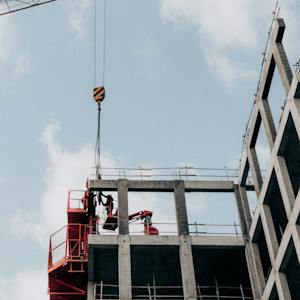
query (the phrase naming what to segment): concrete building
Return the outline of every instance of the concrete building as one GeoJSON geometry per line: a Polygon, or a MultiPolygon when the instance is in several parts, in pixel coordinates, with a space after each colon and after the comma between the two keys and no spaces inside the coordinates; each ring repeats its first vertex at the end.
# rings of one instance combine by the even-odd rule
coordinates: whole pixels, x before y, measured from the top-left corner
{"type": "MultiPolygon", "coordinates": [[[[78,269],[71,268],[75,275],[67,278],[78,285],[81,272],[87,275],[87,292],[84,287],[77,288],[66,281],[57,280],[62,269],[69,273],[65,266],[70,262],[68,258],[56,265],[51,261],[54,248],[50,242],[49,263],[49,282],[51,299],[81,299],[96,300],[117,299],[124,300],[141,299],[156,300],[169,299],[194,300],[223,299],[300,300],[300,197],[298,192],[300,184],[300,72],[299,67],[293,75],[282,44],[285,25],[283,19],[275,19],[262,65],[262,71],[253,108],[244,141],[244,145],[238,179],[234,181],[226,180],[213,181],[171,180],[129,180],[124,178],[116,180],[89,180],[87,185],[88,195],[82,209],[68,209],[69,223],[73,223],[80,216],[85,229],[75,230],[73,224],[69,224],[68,231],[71,235],[78,231],[80,234],[66,243],[70,247],[68,251],[77,251],[71,262],[78,269]],[[188,193],[231,193],[235,200],[240,222],[240,230],[233,234],[222,235],[191,232],[188,220],[186,199],[188,193]],[[136,235],[130,233],[129,218],[129,193],[171,193],[175,203],[177,235],[136,235]],[[114,235],[100,234],[90,226],[85,209],[88,201],[93,202],[93,195],[101,192],[115,192],[118,200],[118,232],[114,235]],[[268,97],[276,66],[280,75],[286,97],[278,129],[275,127],[268,97]],[[263,174],[257,154],[256,144],[261,127],[264,127],[271,154],[269,169],[263,174]],[[255,212],[251,214],[248,193],[252,191],[256,194],[255,212]],[[68,298],[62,292],[58,293],[57,284],[67,288],[68,298]],[[89,228],[88,246],[85,246],[86,228],[89,228]],[[88,255],[84,251],[88,248],[88,255]]],[[[147,208],[146,198],[140,197],[147,208]]],[[[89,215],[93,221],[95,212],[89,215]]]]}
{"type": "Polygon", "coordinates": [[[300,300],[300,269],[299,265],[300,253],[300,200],[297,196],[300,184],[300,84],[300,73],[299,68],[293,76],[282,42],[285,26],[283,19],[275,19],[263,65],[262,74],[244,144],[244,149],[238,182],[222,181],[134,181],[123,179],[112,181],[89,181],[89,189],[96,191],[114,191],[118,192],[119,210],[119,234],[115,236],[89,235],[88,290],[88,299],[183,299],[187,300],[206,299],[263,299],[300,300]],[[239,214],[242,234],[238,236],[193,236],[189,234],[185,196],[185,192],[226,192],[234,194],[239,214]],[[129,234],[128,219],[128,191],[159,192],[173,193],[176,209],[178,236],[135,236],[129,234]],[[279,127],[276,131],[268,99],[268,95],[276,66],[278,69],[286,95],[284,106],[279,127]],[[260,126],[264,126],[271,151],[271,164],[264,178],[261,172],[255,147],[260,126]],[[251,215],[246,191],[254,188],[257,196],[257,205],[253,216],[251,215]],[[247,184],[248,175],[252,174],[253,186],[247,184]]]}
{"type": "Polygon", "coordinates": [[[121,180],[90,180],[88,186],[91,191],[118,191],[119,235],[89,235],[88,288],[88,299],[180,299],[216,299],[218,294],[220,299],[252,299],[251,286],[247,266],[243,236],[212,236],[202,235],[194,236],[189,234],[189,230],[185,196],[185,192],[218,192],[235,194],[237,201],[241,201],[238,188],[232,181],[183,181],[179,180],[169,181],[146,181],[119,179],[121,180]],[[130,235],[128,223],[128,192],[158,192],[173,193],[176,210],[178,235],[130,235]]]}

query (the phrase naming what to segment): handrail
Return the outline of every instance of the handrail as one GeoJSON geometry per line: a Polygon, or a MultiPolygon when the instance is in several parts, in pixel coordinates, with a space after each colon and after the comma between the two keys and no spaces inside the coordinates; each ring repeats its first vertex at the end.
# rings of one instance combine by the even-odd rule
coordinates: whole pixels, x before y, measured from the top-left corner
{"type": "Polygon", "coordinates": [[[87,259],[88,244],[87,239],[88,225],[84,224],[76,223],[71,223],[64,226],[58,230],[50,236],[49,248],[49,252],[48,267],[50,268],[57,263],[64,259],[67,260],[73,260],[76,258],[80,257],[83,259],[87,259]],[[58,237],[59,241],[54,244],[55,238],[59,234],[63,235],[58,237]],[[79,234],[75,237],[70,237],[70,234],[74,234],[74,232],[79,234]],[[63,232],[63,230],[64,229],[67,231],[63,232]]]}
{"type": "MultiPolygon", "coordinates": [[[[253,300],[251,287],[235,286],[221,286],[217,285],[213,286],[201,286],[197,283],[197,299],[203,300],[214,299],[225,299],[248,300],[253,300]],[[231,295],[229,294],[231,289],[232,292],[231,295]],[[225,291],[225,295],[223,294],[225,291]]],[[[147,284],[143,286],[139,285],[137,286],[133,285],[129,287],[133,290],[133,295],[132,299],[143,299],[147,300],[158,299],[185,299],[183,293],[183,286],[163,286],[147,284]],[[167,295],[163,291],[169,292],[167,291],[174,290],[167,295]],[[176,293],[176,289],[178,290],[176,293]]],[[[105,284],[103,282],[99,283],[94,283],[94,300],[118,299],[119,295],[119,285],[115,284],[105,284]]]]}

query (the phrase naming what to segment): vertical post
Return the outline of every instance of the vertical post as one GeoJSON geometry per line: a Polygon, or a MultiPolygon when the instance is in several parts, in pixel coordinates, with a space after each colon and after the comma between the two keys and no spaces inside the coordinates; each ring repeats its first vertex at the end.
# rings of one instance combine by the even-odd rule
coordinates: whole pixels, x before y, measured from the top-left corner
{"type": "Polygon", "coordinates": [[[191,240],[189,236],[180,236],[179,239],[179,247],[180,257],[181,271],[182,281],[183,287],[184,299],[191,300],[196,300],[197,298],[197,293],[195,276],[193,260],[192,253],[191,240]]]}
{"type": "Polygon", "coordinates": [[[92,281],[88,281],[87,288],[87,300],[95,300],[95,297],[94,284],[92,281]]]}
{"type": "Polygon", "coordinates": [[[130,236],[128,235],[119,235],[119,243],[118,258],[119,280],[119,299],[131,299],[132,297],[132,293],[131,272],[131,266],[130,245],[130,236]]]}
{"type": "Polygon", "coordinates": [[[101,281],[100,286],[100,300],[103,300],[103,281],[101,281]]]}
{"type": "Polygon", "coordinates": [[[185,196],[184,181],[180,180],[175,180],[174,183],[174,191],[175,201],[176,213],[177,221],[178,235],[189,235],[189,231],[187,213],[185,196]]]}
{"type": "Polygon", "coordinates": [[[147,284],[148,292],[149,300],[152,300],[151,293],[151,289],[149,284],[147,284]]]}
{"type": "Polygon", "coordinates": [[[128,195],[127,180],[125,179],[120,179],[117,181],[118,199],[118,221],[119,233],[120,235],[125,234],[129,234],[128,215],[128,195]]]}
{"type": "Polygon", "coordinates": [[[245,298],[243,289],[242,284],[240,284],[240,288],[241,292],[242,300],[245,300],[245,298]]]}
{"type": "Polygon", "coordinates": [[[156,284],[155,275],[153,272],[153,290],[154,300],[156,300],[156,284]]]}
{"type": "Polygon", "coordinates": [[[218,285],[217,278],[215,277],[216,292],[217,300],[220,300],[220,295],[218,285]]]}
{"type": "Polygon", "coordinates": [[[198,283],[197,284],[197,289],[199,297],[200,300],[202,300],[202,296],[200,287],[198,283]]]}

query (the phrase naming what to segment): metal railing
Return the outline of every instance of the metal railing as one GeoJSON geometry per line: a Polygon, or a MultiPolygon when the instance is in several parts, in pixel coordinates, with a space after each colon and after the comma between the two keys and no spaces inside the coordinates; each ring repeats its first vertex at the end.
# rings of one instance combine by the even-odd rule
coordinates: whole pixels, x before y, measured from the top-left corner
{"type": "MultiPolygon", "coordinates": [[[[247,287],[243,287],[242,285],[236,286],[219,286],[216,282],[216,285],[212,286],[201,286],[197,283],[197,299],[202,300],[249,300],[253,300],[252,292],[251,288],[247,287]]],[[[161,300],[166,299],[171,300],[186,299],[183,294],[183,286],[161,286],[152,284],[148,284],[143,286],[131,286],[132,292],[132,300],[161,300]]],[[[94,283],[93,299],[98,300],[119,299],[119,286],[114,284],[105,284],[101,281],[100,283],[94,283]]]]}
{"type": "Polygon", "coordinates": [[[87,259],[87,251],[88,247],[87,236],[87,225],[81,224],[68,224],[63,227],[54,233],[50,236],[49,251],[48,266],[49,268],[63,260],[67,260],[71,261],[78,260],[87,259]]]}
{"type": "MultiPolygon", "coordinates": [[[[225,168],[210,168],[187,166],[183,166],[181,167],[141,167],[137,168],[107,167],[102,167],[100,170],[102,179],[115,179],[122,178],[126,179],[147,180],[163,179],[168,180],[198,180],[224,180],[237,182],[238,178],[239,169],[231,168],[223,167],[225,168]]],[[[253,182],[249,176],[248,180],[248,184],[252,186],[253,182]]],[[[91,173],[90,177],[95,179],[95,175],[91,173]]]]}
{"type": "Polygon", "coordinates": [[[82,209],[86,207],[87,203],[86,204],[86,199],[84,196],[85,191],[83,190],[69,190],[68,195],[68,201],[67,208],[70,209],[82,209]]]}
{"type": "MultiPolygon", "coordinates": [[[[233,224],[214,224],[198,223],[197,222],[188,224],[189,228],[190,235],[195,236],[209,235],[230,236],[241,236],[241,230],[240,225],[234,222],[233,224]]],[[[177,223],[173,222],[154,222],[151,224],[159,230],[159,235],[178,235],[177,227],[177,223]]],[[[144,223],[142,222],[129,223],[129,235],[144,235],[144,223]]],[[[97,233],[101,235],[118,235],[118,229],[115,231],[106,230],[102,228],[104,222],[97,222],[97,233]]]]}
{"type": "Polygon", "coordinates": [[[189,227],[190,235],[196,236],[207,235],[211,235],[230,236],[240,236],[241,234],[241,230],[240,225],[235,223],[231,224],[208,224],[200,223],[194,222],[196,223],[189,224],[189,227]]]}

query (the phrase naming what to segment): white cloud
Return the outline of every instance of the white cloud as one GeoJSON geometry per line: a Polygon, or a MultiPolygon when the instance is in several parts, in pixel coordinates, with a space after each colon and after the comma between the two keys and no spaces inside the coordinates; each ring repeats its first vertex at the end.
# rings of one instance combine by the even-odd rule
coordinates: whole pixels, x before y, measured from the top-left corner
{"type": "Polygon", "coordinates": [[[259,161],[260,167],[262,170],[266,170],[269,168],[271,161],[271,152],[269,146],[265,144],[257,143],[256,148],[257,156],[259,161]]]}
{"type": "Polygon", "coordinates": [[[245,69],[237,62],[226,56],[223,56],[218,53],[211,52],[206,54],[206,59],[208,64],[214,72],[215,71],[219,79],[223,82],[225,86],[228,90],[232,90],[235,80],[243,79],[246,80],[254,80],[259,77],[256,71],[250,70],[245,69]]]}
{"type": "MultiPolygon", "coordinates": [[[[92,145],[84,145],[77,151],[70,151],[62,147],[57,140],[57,135],[60,129],[59,124],[53,120],[47,126],[43,134],[42,141],[48,151],[49,160],[44,180],[46,185],[45,190],[41,196],[39,202],[39,207],[36,212],[16,211],[14,215],[11,217],[10,222],[12,232],[17,234],[19,238],[30,237],[45,248],[48,246],[49,235],[67,223],[66,216],[67,194],[70,189],[85,189],[85,181],[90,174],[95,171],[90,168],[93,166],[94,153],[92,145]]],[[[102,164],[114,167],[117,163],[106,153],[102,153],[102,164]]]]}
{"type": "Polygon", "coordinates": [[[157,39],[153,36],[150,35],[143,32],[141,32],[136,36],[133,47],[133,51],[134,55],[139,57],[146,58],[151,58],[156,57],[160,55],[161,49],[157,39]]]}
{"type": "Polygon", "coordinates": [[[31,64],[31,59],[29,54],[28,53],[24,53],[17,58],[16,63],[14,70],[14,73],[15,77],[19,77],[27,73],[27,72],[30,68],[31,64]]]}
{"type": "Polygon", "coordinates": [[[76,34],[77,38],[81,39],[85,37],[86,31],[85,24],[86,26],[87,18],[87,14],[88,10],[92,3],[92,1],[90,0],[79,0],[75,1],[71,1],[69,5],[68,5],[70,10],[69,17],[68,16],[69,25],[72,31],[76,34]]]}
{"type": "Polygon", "coordinates": [[[15,32],[14,27],[10,19],[3,17],[5,18],[0,18],[0,65],[5,63],[11,59],[11,53],[16,45],[15,40],[13,37],[15,36],[15,32]]]}
{"type": "Polygon", "coordinates": [[[224,49],[241,48],[248,49],[246,48],[255,46],[257,42],[257,34],[253,27],[255,20],[248,11],[253,11],[253,1],[243,1],[229,0],[225,1],[211,0],[204,0],[200,1],[196,0],[161,0],[161,16],[163,20],[173,22],[182,21],[196,25],[199,33],[202,37],[202,41],[210,43],[216,47],[224,49]]]}
{"type": "MultiPolygon", "coordinates": [[[[58,122],[52,121],[47,125],[43,133],[42,141],[47,150],[49,159],[45,177],[45,190],[42,194],[39,200],[39,208],[35,211],[18,210],[10,217],[10,229],[17,239],[30,238],[43,247],[45,252],[47,248],[50,234],[67,224],[66,214],[67,194],[70,189],[85,189],[85,179],[94,171],[92,170],[94,155],[93,147],[90,145],[83,145],[78,151],[70,151],[61,146],[57,138],[60,128],[58,122]]],[[[133,213],[142,210],[149,210],[153,211],[153,220],[161,231],[176,231],[176,219],[174,197],[172,193],[129,193],[129,213],[133,213]],[[160,224],[162,223],[174,223],[173,224],[160,224]]],[[[104,152],[102,155],[102,166],[119,167],[118,160],[104,152]]],[[[202,213],[205,208],[203,203],[198,205],[194,212],[202,213]]],[[[132,229],[142,231],[143,226],[139,224],[132,229]]],[[[146,175],[151,173],[145,171],[146,175]]]]}
{"type": "MultiPolygon", "coordinates": [[[[252,69],[251,64],[245,64],[245,61],[249,60],[253,52],[256,53],[262,52],[263,46],[266,40],[268,27],[271,20],[271,13],[274,6],[274,1],[270,0],[265,1],[253,0],[228,0],[224,1],[212,0],[160,0],[160,14],[163,21],[167,23],[171,23],[178,27],[190,25],[196,28],[200,40],[201,48],[209,66],[211,67],[212,73],[215,73],[227,88],[231,88],[234,81],[244,79],[252,79],[257,72],[252,69]]],[[[290,32],[293,32],[294,36],[299,27],[299,22],[294,7],[296,4],[296,0],[288,0],[281,4],[282,8],[282,15],[287,16],[291,26],[290,32]]],[[[290,39],[289,49],[294,42],[295,38],[290,39]]],[[[294,45],[293,48],[300,49],[294,45]]]]}
{"type": "Polygon", "coordinates": [[[11,22],[7,16],[3,16],[5,17],[0,18],[0,75],[4,75],[6,80],[11,76],[13,76],[15,80],[21,77],[29,70],[31,63],[31,59],[30,54],[26,51],[25,47],[20,47],[21,41],[19,31],[15,24],[11,22]]]}
{"type": "Polygon", "coordinates": [[[32,270],[27,270],[19,272],[12,277],[0,277],[0,299],[28,300],[48,300],[49,298],[47,295],[47,275],[46,271],[32,270]]]}

